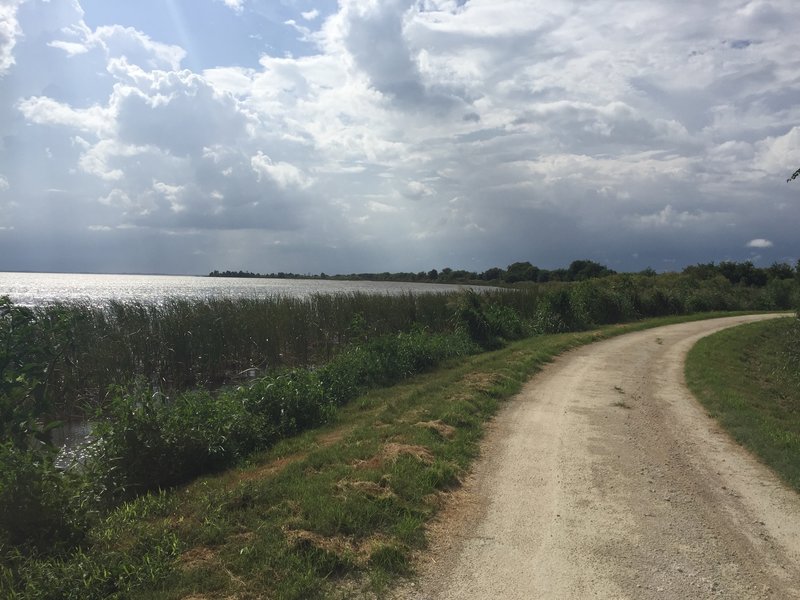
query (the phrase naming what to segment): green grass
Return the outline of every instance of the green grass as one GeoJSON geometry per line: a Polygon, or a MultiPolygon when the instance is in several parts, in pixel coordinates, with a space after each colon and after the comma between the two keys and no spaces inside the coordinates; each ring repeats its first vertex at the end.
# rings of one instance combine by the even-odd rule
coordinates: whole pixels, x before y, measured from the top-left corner
{"type": "Polygon", "coordinates": [[[794,317],[744,325],[723,331],[703,339],[690,351],[686,365],[686,377],[690,388],[711,414],[727,429],[734,439],[750,450],[774,470],[790,485],[800,492],[800,321],[794,317]]]}
{"type": "Polygon", "coordinates": [[[426,548],[425,526],[443,503],[443,494],[457,486],[477,455],[486,422],[532,375],[558,354],[576,346],[631,331],[709,316],[701,315],[690,318],[665,318],[621,326],[609,326],[589,332],[538,336],[509,344],[506,348],[448,362],[440,368],[394,387],[373,390],[336,412],[334,423],[282,441],[233,470],[203,478],[171,492],[147,495],[120,506],[93,528],[79,550],[51,559],[32,557],[19,560],[13,572],[0,570],[0,595],[8,591],[11,598],[132,598],[166,600],[189,597],[312,598],[383,592],[395,578],[409,573],[411,553],[426,548]]]}

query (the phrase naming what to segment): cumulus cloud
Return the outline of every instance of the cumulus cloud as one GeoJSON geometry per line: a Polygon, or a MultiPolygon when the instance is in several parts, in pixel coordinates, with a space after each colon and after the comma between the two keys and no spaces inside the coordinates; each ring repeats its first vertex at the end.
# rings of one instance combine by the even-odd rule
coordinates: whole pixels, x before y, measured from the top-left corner
{"type": "Polygon", "coordinates": [[[243,13],[245,0],[217,0],[224,3],[228,7],[238,14],[243,13]]]}
{"type": "MultiPolygon", "coordinates": [[[[237,268],[344,271],[457,266],[480,268],[526,259],[550,267],[588,256],[621,268],[746,256],[742,243],[755,231],[771,240],[770,246],[747,245],[800,256],[792,224],[800,220],[796,189],[783,182],[800,163],[800,105],[796,102],[800,28],[789,0],[678,4],[671,2],[554,1],[545,6],[522,0],[339,1],[336,11],[322,19],[318,8],[275,10],[272,39],[292,38],[294,46],[270,48],[257,62],[218,61],[214,67],[192,72],[188,50],[122,24],[89,28],[78,3],[37,2],[27,22],[14,2],[1,5],[17,24],[0,32],[0,75],[36,77],[16,98],[3,91],[17,130],[0,118],[0,139],[26,146],[0,150],[6,174],[11,156],[47,157],[48,187],[79,191],[99,213],[80,217],[80,227],[108,227],[108,237],[159,232],[198,234],[237,268]],[[75,73],[79,85],[42,69],[44,51],[60,70],[75,73]],[[277,257],[275,268],[255,263],[260,256],[277,257]]],[[[29,190],[32,206],[48,207],[41,191],[29,190]]],[[[232,10],[243,12],[243,0],[223,0],[232,10]]],[[[199,255],[187,244],[183,246],[188,265],[199,255]]]]}
{"type": "Polygon", "coordinates": [[[405,109],[447,111],[451,109],[458,103],[455,94],[448,94],[448,90],[438,90],[424,80],[417,59],[417,55],[405,32],[406,25],[416,12],[415,3],[411,0],[391,0],[383,3],[344,2],[341,16],[344,35],[341,41],[361,71],[367,76],[372,87],[405,109]]]}
{"type": "Polygon", "coordinates": [[[308,187],[311,182],[298,167],[286,162],[273,162],[271,158],[260,151],[251,159],[251,163],[254,170],[259,176],[264,175],[273,180],[280,187],[284,189],[290,187],[308,187]]]}
{"type": "Polygon", "coordinates": [[[33,123],[64,126],[75,130],[99,134],[113,127],[112,117],[107,110],[99,106],[94,106],[85,109],[73,108],[67,104],[56,101],[49,97],[37,96],[24,99],[17,106],[27,120],[33,123]]]}
{"type": "Polygon", "coordinates": [[[0,4],[0,77],[2,77],[15,62],[13,51],[18,38],[22,32],[17,19],[17,10],[24,0],[3,0],[0,4]]]}
{"type": "Polygon", "coordinates": [[[774,246],[773,242],[769,240],[764,239],[760,238],[755,239],[751,240],[746,244],[746,247],[751,248],[760,248],[758,249],[770,248],[774,246]]]}
{"type": "Polygon", "coordinates": [[[68,39],[59,39],[48,42],[49,46],[64,51],[67,55],[72,56],[88,53],[91,49],[101,49],[109,59],[124,57],[126,61],[146,68],[159,68],[177,70],[187,53],[182,47],[162,43],[152,40],[149,36],[134,28],[117,25],[99,26],[93,31],[82,20],[77,24],[63,30],[63,34],[69,36],[68,39]]]}

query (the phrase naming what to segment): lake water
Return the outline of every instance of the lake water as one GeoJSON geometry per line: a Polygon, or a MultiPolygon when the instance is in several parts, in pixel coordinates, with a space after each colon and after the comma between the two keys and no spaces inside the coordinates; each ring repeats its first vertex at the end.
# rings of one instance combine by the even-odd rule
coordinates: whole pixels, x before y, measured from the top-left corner
{"type": "Polygon", "coordinates": [[[359,292],[384,294],[419,293],[439,293],[462,290],[473,286],[393,282],[306,280],[246,278],[218,278],[190,276],[36,273],[22,273],[0,272],[0,296],[7,295],[17,304],[30,306],[61,302],[81,301],[99,305],[111,300],[155,303],[166,298],[176,297],[190,299],[227,298],[257,298],[278,295],[302,297],[317,293],[346,293],[359,292]]]}

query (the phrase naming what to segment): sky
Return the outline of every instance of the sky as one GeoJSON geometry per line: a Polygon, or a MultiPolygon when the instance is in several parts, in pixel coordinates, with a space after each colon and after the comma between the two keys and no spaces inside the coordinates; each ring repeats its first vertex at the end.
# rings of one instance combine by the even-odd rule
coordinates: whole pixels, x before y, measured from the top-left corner
{"type": "Polygon", "coordinates": [[[29,271],[205,274],[215,269],[308,273],[418,271],[447,267],[479,271],[524,260],[544,268],[562,267],[577,259],[593,259],[619,271],[676,270],[700,262],[748,259],[761,266],[800,259],[800,181],[785,181],[800,165],[800,22],[796,0],[135,0],[0,0],[0,271],[29,271]]]}

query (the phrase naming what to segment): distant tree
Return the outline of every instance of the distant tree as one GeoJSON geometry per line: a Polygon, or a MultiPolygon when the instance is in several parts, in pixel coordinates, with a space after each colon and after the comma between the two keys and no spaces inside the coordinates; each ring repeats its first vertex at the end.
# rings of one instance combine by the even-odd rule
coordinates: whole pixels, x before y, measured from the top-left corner
{"type": "Polygon", "coordinates": [[[515,262],[508,266],[504,278],[507,283],[514,283],[524,281],[536,281],[538,275],[539,269],[527,261],[523,262],[515,262]]]}
{"type": "Polygon", "coordinates": [[[774,262],[771,266],[766,269],[767,276],[769,280],[777,279],[784,280],[793,278],[795,274],[792,266],[786,263],[782,263],[774,262]]]}
{"type": "Polygon", "coordinates": [[[756,287],[764,287],[770,279],[778,279],[791,278],[792,274],[791,266],[775,262],[771,267],[765,269],[757,267],[750,261],[740,263],[731,261],[724,261],[717,264],[711,263],[688,266],[683,270],[683,274],[698,280],[708,280],[721,275],[732,284],[737,285],[756,287]]]}
{"type": "Polygon", "coordinates": [[[459,269],[460,270],[453,270],[449,277],[453,281],[468,281],[472,280],[477,279],[477,274],[473,272],[468,271],[459,269]]]}
{"type": "Polygon", "coordinates": [[[690,276],[698,280],[706,280],[712,278],[720,273],[719,269],[713,261],[709,263],[700,263],[696,265],[692,265],[688,266],[683,269],[683,274],[690,276]]]}
{"type": "Polygon", "coordinates": [[[504,270],[498,267],[494,267],[487,270],[480,274],[480,279],[486,281],[492,281],[499,280],[504,277],[504,270]]]}
{"type": "Polygon", "coordinates": [[[571,263],[567,271],[569,280],[574,281],[580,281],[593,278],[602,277],[614,274],[615,272],[600,264],[590,260],[576,260],[571,263]]]}

